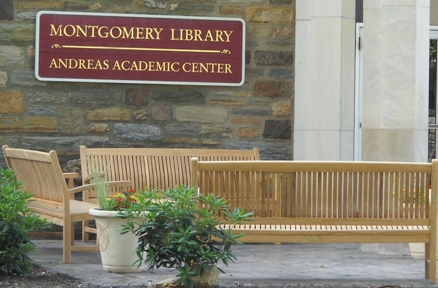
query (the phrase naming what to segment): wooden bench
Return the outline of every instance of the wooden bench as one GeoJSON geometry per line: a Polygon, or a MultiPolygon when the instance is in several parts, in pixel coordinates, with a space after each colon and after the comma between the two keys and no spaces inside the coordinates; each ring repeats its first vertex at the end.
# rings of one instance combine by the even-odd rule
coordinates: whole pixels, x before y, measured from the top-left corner
{"type": "MultiPolygon", "coordinates": [[[[2,148],[6,162],[9,168],[13,169],[16,175],[16,179],[22,182],[22,189],[34,195],[29,203],[29,207],[33,213],[48,221],[63,227],[63,263],[70,263],[71,257],[71,251],[98,251],[99,247],[95,245],[87,245],[75,246],[74,233],[74,223],[86,221],[95,219],[88,212],[90,208],[98,207],[96,204],[75,200],[71,198],[75,193],[82,192],[93,191],[94,185],[90,184],[74,188],[69,188],[66,181],[72,179],[73,173],[63,174],[58,161],[57,155],[55,151],[45,152],[13,148],[4,145],[2,148]]],[[[108,187],[129,187],[132,183],[129,181],[108,182],[108,187]]],[[[85,234],[91,231],[84,231],[85,234]]]]}
{"type": "Polygon", "coordinates": [[[202,160],[260,160],[259,149],[247,150],[207,149],[167,148],[88,148],[85,146],[80,146],[81,169],[83,182],[85,185],[93,173],[106,172],[108,181],[118,181],[127,179],[133,181],[133,189],[138,190],[142,190],[146,187],[151,189],[158,188],[165,190],[185,184],[190,185],[191,173],[190,158],[197,157],[202,160]]]}
{"type": "MultiPolygon", "coordinates": [[[[147,187],[151,189],[157,188],[165,190],[183,185],[190,185],[191,173],[190,158],[195,157],[204,160],[260,160],[259,149],[255,148],[251,150],[212,149],[164,148],[88,148],[85,146],[80,146],[80,152],[82,179],[84,185],[89,183],[90,179],[94,173],[105,173],[107,181],[112,181],[131,180],[133,184],[132,188],[135,190],[143,190],[147,187]]],[[[96,202],[96,195],[93,193],[83,193],[84,201],[91,202],[96,202]]],[[[95,231],[89,227],[87,222],[83,223],[83,231],[95,231]]],[[[83,241],[87,240],[87,234],[83,234],[83,241]]]]}
{"type": "Polygon", "coordinates": [[[213,193],[227,199],[231,209],[238,208],[254,213],[255,221],[236,225],[223,224],[223,228],[230,228],[237,233],[245,233],[242,242],[338,243],[425,243],[425,276],[432,283],[436,283],[437,240],[437,215],[438,161],[427,163],[353,162],[240,161],[235,162],[223,161],[199,161],[195,158],[191,160],[192,170],[192,179],[191,186],[198,187],[203,194],[213,193]]]}

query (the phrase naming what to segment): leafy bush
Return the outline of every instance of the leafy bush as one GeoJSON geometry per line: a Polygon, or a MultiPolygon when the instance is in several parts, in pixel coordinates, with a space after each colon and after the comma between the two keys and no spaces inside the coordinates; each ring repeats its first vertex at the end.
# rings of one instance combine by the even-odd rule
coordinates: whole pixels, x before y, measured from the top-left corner
{"type": "Polygon", "coordinates": [[[147,262],[149,270],[161,267],[174,268],[178,271],[176,285],[181,285],[193,287],[193,279],[198,276],[202,276],[209,269],[220,261],[228,266],[228,262],[236,259],[231,250],[232,244],[243,244],[236,240],[244,234],[234,235],[230,229],[223,229],[218,226],[221,222],[236,223],[246,220],[250,220],[251,213],[246,214],[240,210],[230,211],[226,200],[217,196],[198,194],[197,188],[181,186],[176,189],[144,191],[138,197],[136,210],[128,210],[121,212],[126,214],[137,213],[137,217],[122,228],[122,233],[132,232],[139,237],[137,251],[139,266],[143,262],[147,262]],[[143,255],[147,256],[143,260],[143,255]]]}
{"type": "Polygon", "coordinates": [[[15,274],[25,274],[30,271],[31,265],[31,260],[26,253],[34,250],[34,245],[29,239],[26,233],[34,231],[39,229],[43,229],[48,227],[45,220],[38,219],[38,216],[32,214],[28,206],[27,200],[33,195],[21,190],[21,183],[15,180],[15,175],[13,169],[4,169],[0,167],[0,275],[15,274]]]}

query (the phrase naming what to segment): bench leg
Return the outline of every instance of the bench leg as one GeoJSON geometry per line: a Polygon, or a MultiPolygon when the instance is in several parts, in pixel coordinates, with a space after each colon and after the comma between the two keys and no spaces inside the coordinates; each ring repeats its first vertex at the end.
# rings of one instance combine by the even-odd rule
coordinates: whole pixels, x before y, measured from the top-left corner
{"type": "Polygon", "coordinates": [[[86,231],[89,225],[89,221],[87,220],[82,222],[82,241],[84,242],[88,242],[89,240],[89,232],[86,231]]]}
{"type": "Polygon", "coordinates": [[[425,264],[425,277],[426,279],[430,279],[430,264],[430,245],[429,243],[425,243],[425,264]]]}
{"type": "Polygon", "coordinates": [[[71,233],[72,229],[70,228],[72,227],[70,223],[65,223],[63,226],[63,263],[68,264],[70,263],[71,259],[71,242],[72,238],[71,233]]]}
{"type": "Polygon", "coordinates": [[[428,274],[430,282],[431,283],[437,283],[437,246],[435,242],[434,244],[426,245],[429,246],[429,269],[428,274]]]}

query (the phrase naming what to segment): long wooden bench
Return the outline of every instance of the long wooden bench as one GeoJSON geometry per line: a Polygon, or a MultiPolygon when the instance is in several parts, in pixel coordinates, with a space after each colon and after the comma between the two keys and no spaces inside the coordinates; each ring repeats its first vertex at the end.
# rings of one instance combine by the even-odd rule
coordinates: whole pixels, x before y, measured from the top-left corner
{"type": "Polygon", "coordinates": [[[438,161],[430,163],[358,162],[306,162],[284,161],[239,161],[235,162],[223,161],[200,161],[195,158],[191,160],[192,176],[191,186],[199,188],[200,192],[207,194],[213,193],[227,199],[231,209],[237,208],[254,213],[255,221],[231,226],[223,223],[223,228],[230,228],[237,233],[245,233],[242,242],[339,243],[425,243],[425,276],[432,283],[436,283],[437,239],[437,215],[438,161]]]}
{"type": "MultiPolygon", "coordinates": [[[[88,148],[85,146],[80,146],[80,152],[82,179],[84,185],[88,183],[94,174],[104,173],[107,181],[117,181],[128,180],[132,181],[134,190],[142,190],[147,187],[151,189],[157,188],[165,190],[183,185],[189,185],[191,178],[191,171],[190,160],[193,156],[203,160],[234,160],[260,160],[259,149],[255,147],[251,150],[212,149],[164,148],[88,148]]],[[[84,201],[91,202],[96,202],[96,194],[92,193],[83,193],[84,201]]],[[[90,231],[94,232],[94,229],[88,227],[88,223],[84,222],[83,231],[90,231]]],[[[87,240],[87,234],[83,234],[83,241],[87,240]]]]}

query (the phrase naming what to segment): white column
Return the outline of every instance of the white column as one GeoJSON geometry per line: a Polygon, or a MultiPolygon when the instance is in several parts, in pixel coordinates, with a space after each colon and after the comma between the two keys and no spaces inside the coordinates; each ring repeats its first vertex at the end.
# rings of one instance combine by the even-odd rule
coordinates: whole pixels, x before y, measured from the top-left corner
{"type": "MultiPolygon", "coordinates": [[[[363,45],[363,75],[362,138],[362,160],[389,161],[404,161],[427,162],[428,152],[428,85],[429,5],[429,0],[368,0],[364,2],[363,45]]],[[[391,245],[385,244],[369,244],[360,246],[362,250],[377,250],[381,253],[410,253],[406,244],[391,245]]]]}
{"type": "Polygon", "coordinates": [[[296,0],[295,85],[294,132],[293,160],[353,160],[354,101],[354,89],[355,1],[349,0],[296,0]]]}
{"type": "Polygon", "coordinates": [[[364,2],[363,55],[363,87],[362,160],[406,161],[427,162],[428,149],[428,81],[429,9],[429,0],[376,0],[364,2]]]}

